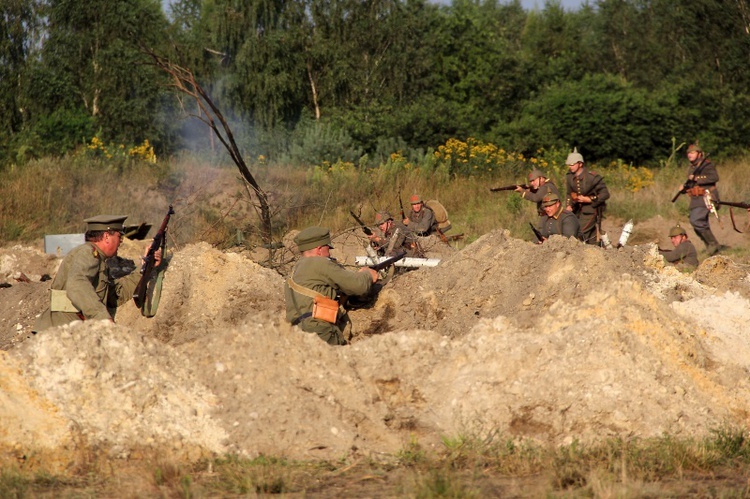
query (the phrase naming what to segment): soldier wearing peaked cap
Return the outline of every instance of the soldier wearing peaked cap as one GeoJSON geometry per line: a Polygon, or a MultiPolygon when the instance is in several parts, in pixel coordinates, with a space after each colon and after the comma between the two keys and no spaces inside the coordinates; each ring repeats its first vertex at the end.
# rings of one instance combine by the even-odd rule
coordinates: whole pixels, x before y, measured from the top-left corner
{"type": "MultiPolygon", "coordinates": [[[[86,224],[85,243],[73,249],[65,256],[51,285],[50,305],[38,318],[33,329],[35,333],[54,327],[80,320],[114,320],[116,309],[131,299],[140,278],[140,272],[134,272],[118,278],[112,277],[107,260],[116,256],[123,236],[125,216],[119,215],[99,215],[85,220],[86,224]]],[[[161,250],[155,256],[157,266],[161,261],[161,250]]]]}
{"type": "Polygon", "coordinates": [[[286,318],[293,325],[299,325],[303,331],[316,334],[330,345],[346,345],[344,333],[350,322],[346,311],[340,302],[342,294],[353,296],[362,296],[369,293],[373,283],[377,282],[378,276],[376,271],[364,266],[359,272],[347,270],[330,258],[331,240],[329,229],[320,227],[308,227],[300,232],[294,239],[302,255],[285,284],[286,318]]]}
{"type": "Polygon", "coordinates": [[[540,217],[544,215],[544,211],[542,208],[542,200],[549,192],[559,196],[558,188],[553,183],[549,181],[545,174],[541,171],[535,168],[528,175],[528,187],[522,186],[517,186],[515,191],[521,193],[521,197],[537,204],[537,210],[540,217]]]}
{"type": "Polygon", "coordinates": [[[659,251],[666,261],[673,264],[679,269],[683,271],[690,271],[697,267],[699,263],[697,257],[697,251],[695,247],[689,239],[686,230],[678,224],[670,229],[669,236],[671,242],[674,247],[672,250],[666,250],[659,248],[659,251]]]}
{"type": "Polygon", "coordinates": [[[566,210],[575,214],[579,221],[581,237],[586,244],[599,244],[600,228],[601,222],[610,194],[601,176],[585,168],[583,156],[575,149],[568,156],[566,161],[569,171],[566,175],[567,196],[566,203],[566,210]]]}
{"type": "Polygon", "coordinates": [[[579,237],[579,222],[575,215],[564,208],[558,195],[554,193],[548,193],[543,199],[541,204],[545,214],[541,219],[540,232],[544,242],[552,235],[561,235],[567,237],[579,237]]]}
{"type": "Polygon", "coordinates": [[[410,197],[411,208],[403,223],[410,231],[418,236],[426,236],[432,234],[437,226],[437,222],[433,211],[425,205],[420,195],[415,194],[410,197]]]}

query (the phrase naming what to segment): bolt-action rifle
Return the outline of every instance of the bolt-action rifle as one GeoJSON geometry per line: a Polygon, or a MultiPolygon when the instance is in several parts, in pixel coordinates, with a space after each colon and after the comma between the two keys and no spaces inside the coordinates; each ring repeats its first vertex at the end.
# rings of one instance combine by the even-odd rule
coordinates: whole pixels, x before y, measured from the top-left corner
{"type": "Polygon", "coordinates": [[[538,242],[541,243],[545,240],[544,239],[540,231],[530,222],[529,223],[529,224],[533,232],[536,237],[538,242]]]}
{"type": "Polygon", "coordinates": [[[371,229],[355,214],[350,210],[351,215],[360,226],[364,233],[368,236],[372,235],[373,233],[371,229]]]}
{"type": "Polygon", "coordinates": [[[520,187],[524,189],[530,189],[530,186],[525,184],[512,184],[514,185],[510,185],[499,187],[490,188],[489,190],[492,192],[505,191],[515,190],[516,188],[520,187]]]}
{"type": "Polygon", "coordinates": [[[732,208],[734,207],[744,209],[746,210],[750,209],[750,203],[736,202],[719,201],[715,204],[729,206],[730,219],[732,223],[734,230],[739,233],[743,233],[737,227],[735,221],[732,208]]]}
{"type": "MultiPolygon", "coordinates": [[[[166,243],[166,234],[167,228],[170,218],[174,213],[172,205],[169,205],[168,211],[143,260],[143,264],[141,270],[141,277],[135,289],[133,298],[136,305],[140,310],[146,301],[148,284],[151,279],[151,275],[155,265],[155,252],[160,249],[164,250],[166,243]]],[[[166,256],[162,250],[162,257],[166,256]]]]}
{"type": "Polygon", "coordinates": [[[398,261],[402,259],[406,256],[407,252],[402,250],[397,254],[369,267],[370,268],[376,271],[384,270],[393,265],[398,261]]]}
{"type": "Polygon", "coordinates": [[[400,190],[398,195],[400,208],[400,214],[402,222],[406,217],[400,193],[400,190]]]}
{"type": "Polygon", "coordinates": [[[680,195],[688,192],[689,190],[697,185],[697,181],[694,180],[703,169],[706,164],[707,164],[705,160],[707,156],[705,156],[700,165],[694,170],[692,174],[694,178],[686,180],[681,189],[675,194],[671,200],[674,203],[678,199],[680,195]]]}

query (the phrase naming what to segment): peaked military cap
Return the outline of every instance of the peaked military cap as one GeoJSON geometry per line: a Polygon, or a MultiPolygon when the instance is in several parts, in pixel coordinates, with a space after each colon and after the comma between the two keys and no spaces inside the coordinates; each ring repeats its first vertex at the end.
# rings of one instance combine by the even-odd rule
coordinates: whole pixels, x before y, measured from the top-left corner
{"type": "Polygon", "coordinates": [[[551,206],[560,201],[560,200],[557,194],[551,193],[547,193],[544,197],[542,201],[542,206],[545,207],[551,206]]]}
{"type": "Polygon", "coordinates": [[[302,252],[322,246],[328,246],[332,248],[331,242],[330,231],[326,228],[313,226],[304,229],[295,236],[294,241],[297,245],[300,252],[302,252]]]}
{"type": "Polygon", "coordinates": [[[85,219],[84,221],[87,224],[86,231],[116,231],[123,232],[124,228],[124,222],[127,216],[119,215],[97,215],[97,216],[85,219]]]}

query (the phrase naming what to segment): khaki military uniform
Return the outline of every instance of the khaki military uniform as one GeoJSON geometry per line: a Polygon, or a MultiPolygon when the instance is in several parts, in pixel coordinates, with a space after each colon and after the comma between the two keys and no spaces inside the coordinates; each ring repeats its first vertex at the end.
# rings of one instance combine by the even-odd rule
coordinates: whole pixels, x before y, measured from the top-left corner
{"type": "Polygon", "coordinates": [[[685,240],[671,250],[664,250],[660,249],[659,251],[668,263],[673,263],[679,270],[692,270],[699,265],[697,254],[697,250],[690,240],[685,240]]]}
{"type": "Polygon", "coordinates": [[[540,186],[538,190],[524,189],[521,193],[522,198],[537,204],[537,210],[540,217],[546,215],[542,208],[542,200],[546,195],[551,193],[557,195],[559,198],[559,192],[557,187],[551,182],[547,182],[540,186]]]}
{"type": "Polygon", "coordinates": [[[118,279],[111,279],[106,262],[107,257],[90,241],[73,249],[63,260],[52,284],[50,305],[37,320],[33,330],[37,332],[53,327],[70,323],[79,320],[99,320],[113,319],[117,308],[131,299],[140,278],[140,272],[135,272],[118,279]]]}
{"type": "MultiPolygon", "coordinates": [[[[353,296],[360,296],[368,294],[372,286],[372,279],[370,274],[365,272],[357,272],[348,270],[329,258],[315,256],[301,257],[291,276],[295,284],[321,294],[327,298],[336,299],[340,293],[353,296]]],[[[332,345],[345,345],[344,331],[350,322],[344,307],[340,307],[336,324],[312,318],[313,298],[292,290],[287,280],[285,284],[286,314],[286,319],[293,324],[298,325],[306,332],[315,333],[322,339],[332,345]]]]}
{"type": "Polygon", "coordinates": [[[559,210],[555,215],[551,216],[544,215],[541,220],[540,233],[544,238],[548,238],[552,235],[562,235],[566,237],[578,237],[580,228],[578,218],[572,213],[568,211],[561,205],[559,210]]]}
{"type": "Polygon", "coordinates": [[[598,244],[596,236],[597,225],[601,218],[606,207],[606,201],[611,196],[601,176],[582,167],[579,176],[569,171],[566,175],[567,196],[566,205],[572,207],[574,213],[578,218],[582,240],[589,244],[598,244]],[[581,195],[591,197],[592,203],[578,203],[573,199],[576,195],[581,195]]]}

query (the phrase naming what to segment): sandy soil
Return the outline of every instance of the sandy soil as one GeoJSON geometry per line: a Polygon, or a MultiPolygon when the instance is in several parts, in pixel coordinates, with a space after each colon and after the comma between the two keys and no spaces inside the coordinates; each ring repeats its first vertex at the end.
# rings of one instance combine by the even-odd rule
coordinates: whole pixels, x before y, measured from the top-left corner
{"type": "MultiPolygon", "coordinates": [[[[176,248],[171,257],[159,312],[153,319],[142,318],[132,304],[120,309],[116,323],[86,321],[32,336],[30,326],[46,304],[50,280],[61,260],[36,247],[10,246],[0,249],[0,281],[11,285],[0,290],[0,459],[28,467],[69,468],[82,448],[105,449],[112,459],[136,459],[145,449],[186,461],[228,452],[249,456],[272,455],[300,459],[336,459],[347,456],[375,458],[394,453],[416,439],[427,448],[439,448],[441,437],[462,434],[484,435],[498,429],[502,434],[557,444],[612,436],[701,435],[724,423],[747,425],[750,406],[748,327],[750,316],[750,265],[727,253],[704,260],[691,276],[664,265],[654,241],[667,248],[666,232],[673,222],[655,218],[637,226],[627,247],[608,251],[557,237],[540,246],[516,238],[499,228],[458,251],[436,240],[424,240],[429,256],[442,259],[438,267],[398,272],[392,280],[350,314],[354,324],[350,346],[334,348],[284,322],[282,282],[298,255],[284,248],[273,255],[277,270],[256,263],[270,260],[263,252],[221,252],[205,243],[176,248]]],[[[348,266],[363,253],[364,241],[353,230],[336,235],[333,256],[348,266]]],[[[716,226],[719,241],[734,247],[749,243],[746,235],[716,226]]],[[[121,248],[121,255],[135,259],[143,244],[130,242],[121,248]]],[[[622,221],[608,220],[610,236],[616,242],[622,221]]]]}

